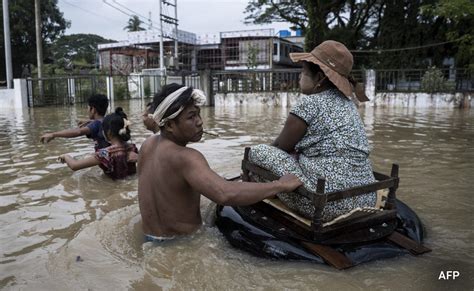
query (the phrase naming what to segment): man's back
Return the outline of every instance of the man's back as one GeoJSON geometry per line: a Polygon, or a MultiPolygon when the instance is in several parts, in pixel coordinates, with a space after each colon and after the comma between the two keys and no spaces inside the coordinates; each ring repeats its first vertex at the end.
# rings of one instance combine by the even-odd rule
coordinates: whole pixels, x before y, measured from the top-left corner
{"type": "Polygon", "coordinates": [[[194,192],[183,176],[183,168],[188,157],[189,152],[194,150],[176,144],[165,139],[158,135],[153,135],[147,139],[141,147],[138,162],[139,184],[138,183],[139,203],[142,219],[144,233],[156,236],[171,236],[179,234],[190,233],[194,231],[201,225],[200,207],[200,195],[194,192]]]}

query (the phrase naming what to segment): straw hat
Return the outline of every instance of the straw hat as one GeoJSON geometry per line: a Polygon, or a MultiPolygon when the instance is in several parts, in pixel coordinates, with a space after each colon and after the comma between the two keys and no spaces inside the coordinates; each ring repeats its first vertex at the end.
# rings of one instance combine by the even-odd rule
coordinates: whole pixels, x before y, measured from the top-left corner
{"type": "Polygon", "coordinates": [[[336,41],[329,40],[323,42],[312,50],[310,53],[290,53],[290,57],[294,63],[302,61],[311,62],[318,65],[331,82],[347,97],[351,97],[355,91],[357,99],[361,102],[369,101],[365,94],[362,84],[356,82],[350,74],[353,66],[353,57],[349,50],[341,43],[336,41]]]}

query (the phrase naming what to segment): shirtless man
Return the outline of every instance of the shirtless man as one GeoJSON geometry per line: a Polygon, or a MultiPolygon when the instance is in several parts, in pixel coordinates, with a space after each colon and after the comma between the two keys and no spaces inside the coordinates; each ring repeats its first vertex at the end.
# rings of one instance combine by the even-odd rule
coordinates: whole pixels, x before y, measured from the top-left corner
{"type": "Polygon", "coordinates": [[[197,230],[202,224],[200,209],[200,194],[221,205],[243,205],[252,204],[281,192],[290,192],[302,184],[295,175],[285,175],[275,182],[265,183],[231,182],[222,178],[211,169],[203,155],[197,150],[185,146],[190,142],[196,142],[201,139],[203,132],[203,123],[201,119],[199,106],[205,98],[201,91],[175,84],[170,84],[163,87],[161,94],[156,94],[152,107],[154,120],[160,128],[160,134],[150,136],[143,144],[140,150],[138,162],[139,181],[138,186],[138,196],[144,234],[147,241],[162,241],[177,235],[189,234],[197,230]]]}

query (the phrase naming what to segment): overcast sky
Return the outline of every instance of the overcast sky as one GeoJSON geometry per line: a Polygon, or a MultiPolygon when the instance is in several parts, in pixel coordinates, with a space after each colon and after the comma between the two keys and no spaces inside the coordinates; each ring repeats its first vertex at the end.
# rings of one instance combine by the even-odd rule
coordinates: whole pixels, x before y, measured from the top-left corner
{"type": "MultiPolygon", "coordinates": [[[[281,23],[276,23],[260,26],[246,25],[243,23],[245,16],[243,12],[249,1],[241,0],[178,0],[178,11],[179,29],[191,32],[198,34],[213,33],[224,31],[245,30],[261,28],[274,28],[276,34],[280,29],[289,29],[289,24],[281,23]]],[[[125,40],[128,36],[124,29],[130,16],[123,13],[106,4],[103,0],[58,0],[59,9],[64,13],[64,18],[71,21],[71,26],[65,34],[86,33],[96,34],[107,38],[117,40],[125,40]]],[[[105,0],[110,4],[129,14],[138,14],[148,18],[150,12],[155,25],[159,24],[159,0],[105,0]],[[129,11],[132,10],[137,13],[129,11]]],[[[168,15],[174,15],[173,7],[167,5],[168,15]]],[[[141,25],[146,28],[147,22],[141,25]]]]}

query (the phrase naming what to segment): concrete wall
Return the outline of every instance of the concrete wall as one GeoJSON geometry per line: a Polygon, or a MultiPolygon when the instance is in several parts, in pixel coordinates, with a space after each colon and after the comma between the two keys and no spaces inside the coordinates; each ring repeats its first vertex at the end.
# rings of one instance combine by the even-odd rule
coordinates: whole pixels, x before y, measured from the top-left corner
{"type": "Polygon", "coordinates": [[[246,105],[255,106],[262,105],[280,107],[290,107],[294,105],[300,97],[301,93],[293,92],[263,92],[259,93],[227,93],[225,94],[221,93],[215,94],[214,99],[214,106],[227,106],[246,105]]]}
{"type": "MultiPolygon", "coordinates": [[[[370,101],[360,105],[363,106],[376,106],[399,107],[434,108],[471,108],[473,101],[473,92],[467,93],[443,93],[431,94],[418,92],[414,93],[375,92],[375,70],[367,70],[366,75],[365,92],[370,101]]],[[[260,93],[219,93],[214,96],[215,106],[226,106],[247,105],[256,106],[260,105],[286,107],[290,107],[296,103],[302,93],[288,92],[262,92],[260,93]]]]}
{"type": "Polygon", "coordinates": [[[375,99],[371,100],[370,105],[374,106],[397,107],[435,108],[471,108],[472,104],[472,93],[455,93],[451,94],[445,93],[430,94],[426,93],[389,93],[385,92],[375,94],[375,99]]]}
{"type": "Polygon", "coordinates": [[[0,89],[0,108],[23,108],[28,107],[27,100],[27,88],[25,79],[14,79],[14,89],[0,89]]]}
{"type": "MultiPolygon", "coordinates": [[[[416,93],[377,93],[372,95],[372,100],[359,106],[413,107],[420,108],[471,108],[473,101],[472,93],[438,94],[416,93]]],[[[259,93],[226,93],[228,94],[219,93],[214,96],[214,106],[235,106],[239,105],[262,106],[290,107],[295,104],[301,95],[301,93],[287,92],[263,92],[259,93]]]]}

